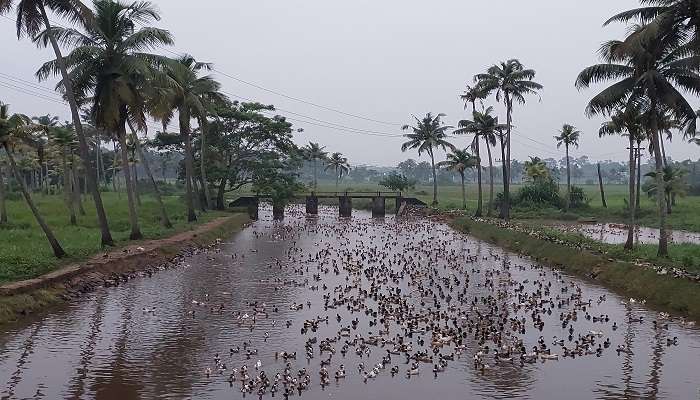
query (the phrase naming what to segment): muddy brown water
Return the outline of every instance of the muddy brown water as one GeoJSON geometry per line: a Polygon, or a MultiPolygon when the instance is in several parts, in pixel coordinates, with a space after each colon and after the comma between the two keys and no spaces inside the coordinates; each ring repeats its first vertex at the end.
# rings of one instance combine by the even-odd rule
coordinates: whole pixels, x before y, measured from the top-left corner
{"type": "MultiPolygon", "coordinates": [[[[697,399],[700,394],[700,332],[678,317],[665,321],[669,329],[654,329],[652,323],[660,314],[620,297],[603,288],[534,264],[527,259],[453,231],[443,224],[422,220],[374,220],[365,212],[355,212],[351,220],[340,220],[333,208],[322,208],[319,219],[308,219],[297,209],[290,211],[284,222],[272,222],[269,209],[261,213],[262,220],[225,240],[213,251],[188,257],[178,267],[133,280],[118,287],[100,289],[83,298],[20,323],[0,328],[0,399],[48,398],[125,399],[243,399],[241,382],[227,382],[233,369],[246,365],[252,378],[257,360],[270,379],[285,369],[285,362],[274,357],[275,351],[297,352],[297,359],[291,361],[292,374],[305,367],[312,383],[299,396],[296,390],[290,398],[319,399],[563,399],[697,399]],[[488,310],[484,303],[472,308],[469,301],[493,295],[500,310],[509,309],[509,318],[525,318],[526,333],[510,332],[508,341],[522,340],[529,352],[541,335],[552,353],[563,354],[562,346],[551,344],[553,337],[566,338],[569,334],[560,321],[560,313],[575,310],[574,302],[540,313],[544,326],[541,332],[532,325],[532,309],[512,307],[519,302],[517,288],[529,295],[548,288],[542,299],[569,298],[579,287],[583,304],[592,301],[585,311],[578,307],[573,341],[590,330],[603,331],[597,345],[609,337],[611,345],[598,356],[594,354],[522,364],[516,360],[496,362],[492,351],[482,357],[490,368],[475,367],[474,356],[483,349],[470,333],[463,337],[464,350],[457,350],[454,342],[437,349],[442,354],[455,356],[439,374],[432,373],[433,364],[420,363],[418,375],[407,376],[406,355],[391,355],[391,362],[366,382],[357,366],[363,362],[367,371],[380,362],[392,345],[367,346],[371,353],[358,356],[352,344],[344,358],[340,352],[343,343],[358,335],[367,338],[385,326],[368,324],[376,319],[361,310],[352,313],[346,306],[325,310],[323,295],[340,298],[335,286],[355,286],[345,295],[365,299],[360,303],[377,312],[379,306],[372,295],[360,297],[358,287],[371,292],[367,268],[394,274],[379,285],[376,294],[396,293],[399,287],[404,304],[417,313],[437,305],[461,324],[488,310]],[[319,386],[320,360],[329,358],[315,343],[313,358],[306,360],[304,343],[310,338],[332,338],[357,318],[358,328],[331,345],[337,350],[327,368],[331,375],[329,386],[319,386]],[[422,295],[408,273],[418,273],[424,288],[438,292],[438,286],[452,296],[453,309],[447,309],[446,300],[422,295]],[[253,308],[246,302],[264,303],[269,316],[257,315],[252,323],[253,308]],[[302,332],[303,321],[321,317],[317,331],[302,332]],[[592,322],[584,314],[609,316],[609,322],[592,322]],[[348,375],[338,381],[332,376],[342,363],[348,375]],[[258,354],[230,353],[230,349],[245,346],[258,354]],[[617,345],[630,349],[629,353],[616,353],[617,345]],[[302,311],[289,309],[293,304],[304,304],[302,311]],[[456,299],[458,291],[466,296],[463,304],[456,299]],[[413,258],[410,267],[397,260],[413,258]],[[399,367],[399,373],[392,378],[390,368],[399,367]],[[317,271],[321,263],[329,272],[317,271]],[[667,343],[677,336],[677,346],[667,343]],[[642,316],[643,322],[627,322],[642,316]],[[333,263],[340,267],[336,275],[333,263]],[[219,373],[221,363],[227,368],[219,373]]],[[[429,335],[417,332],[409,338],[395,320],[387,320],[390,340],[399,335],[416,350],[432,352],[429,335]]],[[[244,398],[258,399],[255,391],[244,398]]],[[[284,399],[280,388],[274,398],[284,399]]],[[[452,325],[443,319],[438,325],[452,325]]],[[[273,398],[268,391],[262,398],[273,398]]]]}

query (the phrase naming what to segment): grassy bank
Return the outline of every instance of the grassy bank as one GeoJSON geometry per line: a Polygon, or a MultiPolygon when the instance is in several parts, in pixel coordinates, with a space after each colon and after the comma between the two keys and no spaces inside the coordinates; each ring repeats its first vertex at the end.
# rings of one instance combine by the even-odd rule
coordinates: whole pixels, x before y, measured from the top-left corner
{"type": "Polygon", "coordinates": [[[452,224],[454,228],[478,238],[515,252],[531,256],[541,262],[603,285],[625,296],[646,299],[648,305],[664,310],[691,317],[696,320],[700,320],[700,285],[687,280],[658,275],[652,270],[638,267],[626,261],[588,251],[574,251],[568,246],[534,238],[524,233],[503,229],[489,223],[477,222],[467,218],[456,219],[452,224]]]}
{"type": "MultiPolygon", "coordinates": [[[[89,198],[85,199],[84,204],[86,216],[78,216],[78,224],[74,226],[69,225],[67,210],[62,196],[48,196],[36,195],[35,200],[40,210],[69,256],[59,260],[54,257],[44,235],[39,228],[25,203],[19,199],[7,201],[9,224],[0,227],[0,284],[35,277],[51,271],[63,265],[84,260],[103,250],[100,246],[100,234],[95,214],[95,210],[89,198]]],[[[166,237],[190,229],[200,224],[228,214],[220,212],[209,212],[201,214],[196,224],[186,223],[184,202],[177,196],[170,196],[163,198],[174,228],[166,230],[160,226],[157,204],[151,196],[143,195],[139,209],[141,229],[146,239],[154,239],[166,237]]],[[[129,233],[128,213],[126,194],[122,193],[105,192],[103,198],[113,236],[118,246],[127,244],[129,233]]]]}
{"type": "MultiPolygon", "coordinates": [[[[218,238],[225,237],[236,231],[240,230],[249,220],[246,214],[229,214],[224,217],[220,217],[219,222],[223,219],[222,223],[215,222],[211,227],[199,226],[196,232],[186,232],[182,240],[172,240],[166,239],[148,243],[154,248],[146,251],[141,255],[137,254],[115,259],[98,267],[98,270],[90,270],[90,279],[99,281],[102,277],[106,277],[118,271],[139,270],[155,264],[166,262],[181,252],[184,247],[195,246],[201,247],[212,243],[218,238]]],[[[68,297],[69,286],[63,283],[58,283],[49,286],[10,296],[0,296],[0,325],[15,320],[20,316],[31,314],[63,301],[68,297]]],[[[119,253],[120,249],[114,249],[113,253],[119,253]]]]}
{"type": "Polygon", "coordinates": [[[695,244],[685,243],[669,243],[669,257],[657,257],[658,246],[655,244],[637,244],[632,251],[625,250],[623,244],[612,244],[604,243],[577,233],[569,232],[562,232],[554,228],[543,226],[535,222],[527,222],[522,224],[530,229],[537,230],[544,233],[548,236],[560,239],[576,245],[582,245],[595,251],[606,255],[613,258],[625,261],[631,261],[642,260],[656,265],[680,268],[692,272],[700,273],[700,246],[695,244]]]}

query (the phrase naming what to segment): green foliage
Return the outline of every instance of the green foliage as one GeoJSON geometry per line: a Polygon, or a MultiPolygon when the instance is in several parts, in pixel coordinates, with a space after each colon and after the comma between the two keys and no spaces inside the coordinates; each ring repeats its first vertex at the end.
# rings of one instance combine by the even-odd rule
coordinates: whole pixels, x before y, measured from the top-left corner
{"type": "Polygon", "coordinates": [[[547,179],[538,179],[524,186],[517,192],[513,202],[513,206],[545,206],[560,207],[562,204],[562,200],[559,194],[559,188],[552,178],[547,179]]]}
{"type": "Polygon", "coordinates": [[[400,191],[402,192],[408,189],[412,189],[416,186],[416,181],[405,176],[401,174],[396,173],[392,173],[387,176],[380,181],[379,185],[387,188],[394,191],[400,191]]]}
{"type": "MultiPolygon", "coordinates": [[[[35,200],[55,234],[68,254],[68,258],[59,260],[54,257],[50,247],[24,201],[8,201],[8,211],[11,228],[0,230],[0,282],[7,282],[35,277],[48,272],[66,263],[80,261],[103,250],[100,245],[100,233],[94,209],[86,203],[86,216],[79,217],[77,226],[71,226],[66,223],[65,201],[62,195],[37,196],[35,200]]],[[[184,205],[178,196],[164,196],[163,201],[170,214],[174,229],[165,229],[160,224],[158,204],[150,195],[143,195],[139,214],[143,234],[148,239],[167,237],[181,231],[188,230],[195,226],[186,222],[184,205]]],[[[120,244],[127,244],[130,232],[127,207],[126,193],[102,193],[114,239],[120,244]]],[[[205,223],[229,213],[210,211],[199,216],[197,223],[205,223]]]]}
{"type": "Polygon", "coordinates": [[[570,200],[569,208],[582,208],[588,206],[590,199],[585,192],[581,187],[571,185],[570,200]]]}

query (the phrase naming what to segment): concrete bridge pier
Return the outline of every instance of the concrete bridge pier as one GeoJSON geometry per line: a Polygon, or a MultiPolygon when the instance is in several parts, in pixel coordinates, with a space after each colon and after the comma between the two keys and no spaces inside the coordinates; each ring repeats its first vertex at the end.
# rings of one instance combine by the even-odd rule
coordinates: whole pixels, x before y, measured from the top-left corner
{"type": "Polygon", "coordinates": [[[386,205],[385,198],[380,196],[376,197],[374,197],[372,203],[372,217],[377,218],[384,218],[386,213],[386,205]]]}
{"type": "Polygon", "coordinates": [[[346,195],[347,196],[340,196],[339,199],[339,216],[342,217],[351,217],[352,211],[352,198],[346,195]]]}
{"type": "Polygon", "coordinates": [[[284,205],[282,204],[273,204],[273,219],[279,221],[283,220],[284,218],[284,205]]]}
{"type": "Polygon", "coordinates": [[[403,197],[399,196],[395,198],[395,209],[394,211],[397,215],[399,212],[400,208],[403,201],[403,197]]]}
{"type": "Polygon", "coordinates": [[[309,214],[314,215],[318,215],[318,197],[314,195],[311,195],[306,197],[306,213],[309,214]]]}
{"type": "Polygon", "coordinates": [[[259,218],[259,201],[257,198],[253,198],[255,199],[250,201],[249,202],[247,206],[247,211],[250,219],[253,220],[258,220],[259,218]]]}

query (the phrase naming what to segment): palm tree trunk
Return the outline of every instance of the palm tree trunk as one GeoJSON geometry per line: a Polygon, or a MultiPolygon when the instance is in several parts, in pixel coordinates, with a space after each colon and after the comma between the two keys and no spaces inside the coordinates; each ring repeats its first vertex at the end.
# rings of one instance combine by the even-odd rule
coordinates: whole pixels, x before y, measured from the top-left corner
{"type": "Polygon", "coordinates": [[[600,163],[597,163],[597,172],[599,184],[599,189],[600,191],[602,204],[603,208],[607,208],[607,204],[606,199],[603,182],[600,165],[600,163]]]}
{"type": "Polygon", "coordinates": [[[80,155],[84,162],[86,173],[86,183],[91,193],[96,208],[96,212],[101,233],[101,242],[102,246],[113,246],[114,242],[109,229],[108,220],[106,215],[96,179],[95,171],[90,161],[90,154],[88,145],[85,137],[80,119],[79,110],[75,96],[71,79],[70,80],[66,65],[59,46],[55,37],[51,32],[51,24],[42,2],[38,5],[46,28],[49,33],[48,36],[55,54],[57,63],[61,73],[62,81],[65,91],[65,96],[69,104],[71,112],[73,125],[78,139],[80,155]]]}
{"type": "Polygon", "coordinates": [[[656,176],[656,185],[657,203],[659,214],[659,241],[657,255],[660,257],[668,257],[668,239],[666,225],[666,212],[664,182],[663,170],[664,166],[663,158],[659,141],[659,131],[655,113],[656,109],[656,103],[652,101],[651,114],[650,112],[653,148],[655,158],[656,176]]]}
{"type": "Polygon", "coordinates": [[[207,180],[205,159],[206,151],[206,129],[207,125],[206,118],[200,118],[201,143],[200,156],[200,172],[202,179],[202,187],[204,195],[206,208],[212,209],[211,200],[211,195],[208,184],[207,180]]]}
{"type": "Polygon", "coordinates": [[[462,200],[463,200],[462,205],[462,207],[465,211],[467,208],[466,197],[465,184],[465,180],[464,171],[460,171],[461,182],[462,200]]]}
{"type": "Polygon", "coordinates": [[[146,157],[137,134],[133,126],[129,122],[129,126],[133,136],[135,147],[139,157],[141,160],[148,178],[154,190],[154,195],[159,207],[161,219],[161,225],[165,228],[169,229],[172,228],[172,224],[169,219],[166,209],[163,203],[160,191],[150,168],[149,162],[146,157]]]}
{"type": "Polygon", "coordinates": [[[492,215],[494,195],[494,181],[493,162],[491,150],[490,148],[491,146],[488,140],[486,142],[489,161],[489,200],[488,204],[487,217],[492,215]]]}
{"type": "Polygon", "coordinates": [[[181,109],[179,113],[180,127],[180,131],[184,138],[185,156],[185,175],[186,191],[185,196],[187,212],[187,222],[192,222],[197,220],[194,208],[194,198],[192,182],[193,170],[194,170],[191,156],[192,152],[192,147],[189,123],[189,116],[186,111],[181,109]]]}
{"type": "Polygon", "coordinates": [[[86,214],[85,210],[82,203],[79,178],[77,164],[74,156],[71,149],[71,165],[72,185],[72,189],[73,203],[77,206],[78,212],[81,216],[85,216],[86,214]]]}
{"type": "Polygon", "coordinates": [[[0,164],[0,225],[7,224],[8,222],[8,218],[6,204],[6,188],[5,186],[3,166],[0,164]]]}
{"type": "MultiPolygon", "coordinates": [[[[483,200],[482,179],[482,167],[480,155],[480,146],[479,137],[477,134],[475,137],[475,144],[474,148],[477,159],[477,176],[478,192],[477,209],[474,216],[477,217],[481,217],[482,215],[483,200]]],[[[462,186],[463,193],[464,191],[464,182],[462,182],[462,186]]],[[[462,196],[464,197],[464,192],[462,196]]],[[[466,202],[465,207],[466,209],[466,202]]]]}
{"type": "Polygon", "coordinates": [[[123,120],[118,128],[118,137],[120,145],[120,151],[123,167],[128,204],[129,218],[131,229],[130,240],[137,240],[143,238],[139,225],[135,199],[133,188],[131,173],[129,166],[129,162],[128,151],[126,141],[126,134],[125,123],[123,120]]]}
{"type": "Polygon", "coordinates": [[[317,159],[318,158],[314,157],[313,162],[314,184],[314,189],[316,192],[317,188],[317,159]]]}
{"type": "Polygon", "coordinates": [[[566,209],[568,210],[570,206],[571,198],[571,181],[570,166],[569,151],[569,147],[568,143],[565,143],[566,156],[567,176],[567,186],[566,205],[566,209]]]}
{"type": "Polygon", "coordinates": [[[499,135],[500,141],[501,152],[502,160],[502,171],[504,190],[503,196],[500,213],[499,217],[503,219],[508,220],[508,210],[509,206],[507,198],[508,174],[506,165],[505,160],[505,145],[503,135],[499,135]]]}
{"type": "Polygon", "coordinates": [[[75,211],[73,199],[73,193],[71,181],[71,171],[68,167],[66,150],[65,147],[62,151],[62,158],[64,194],[65,200],[66,205],[69,211],[69,217],[70,225],[74,226],[77,225],[77,221],[75,211]]]}
{"type": "Polygon", "coordinates": [[[137,166],[135,161],[131,167],[133,171],[133,189],[136,199],[137,206],[141,207],[142,204],[139,190],[138,185],[138,179],[137,166]]]}
{"type": "Polygon", "coordinates": [[[339,183],[339,177],[338,168],[336,165],[335,169],[336,187],[336,192],[338,192],[339,188],[338,189],[339,183]]]}
{"type": "Polygon", "coordinates": [[[634,143],[632,136],[630,134],[629,149],[629,167],[630,171],[629,184],[629,214],[630,214],[628,226],[627,239],[623,249],[628,250],[632,250],[634,247],[635,215],[635,211],[636,207],[635,202],[635,166],[636,162],[635,158],[634,143]]]}
{"type": "Polygon", "coordinates": [[[5,144],[5,148],[12,172],[19,185],[24,198],[33,215],[46,237],[53,251],[54,256],[57,258],[61,258],[67,255],[39,212],[31,197],[23,180],[17,170],[15,161],[6,143],[5,144]]]}
{"type": "Polygon", "coordinates": [[[502,211],[502,218],[508,221],[510,216],[510,168],[511,142],[512,120],[512,102],[509,95],[506,92],[505,98],[507,113],[507,126],[506,149],[505,157],[503,162],[504,166],[504,205],[502,211]]]}
{"type": "Polygon", "coordinates": [[[637,154],[637,173],[636,180],[637,178],[636,189],[636,202],[635,200],[636,211],[641,211],[641,177],[642,173],[641,166],[641,141],[637,141],[637,149],[638,147],[637,154]]]}
{"type": "Polygon", "coordinates": [[[432,175],[433,179],[433,199],[432,206],[436,206],[438,205],[437,194],[437,182],[436,171],[433,152],[431,147],[430,151],[429,149],[429,154],[431,158],[432,175]]]}

